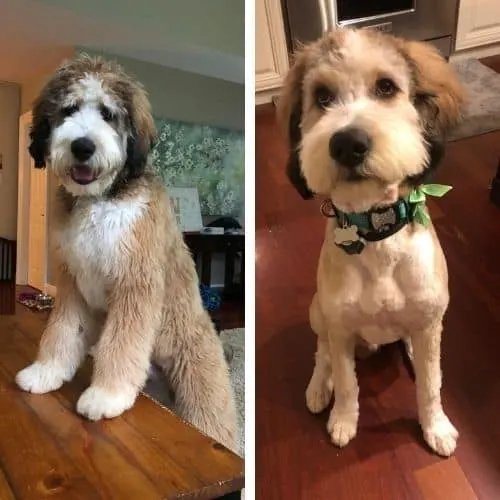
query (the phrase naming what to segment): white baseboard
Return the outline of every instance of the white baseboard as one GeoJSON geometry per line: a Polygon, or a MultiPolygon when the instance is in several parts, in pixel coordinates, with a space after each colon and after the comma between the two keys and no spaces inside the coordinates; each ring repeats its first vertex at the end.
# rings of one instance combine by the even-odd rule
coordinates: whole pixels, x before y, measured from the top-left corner
{"type": "Polygon", "coordinates": [[[500,55],[500,43],[495,43],[484,46],[470,49],[467,49],[458,51],[451,55],[450,59],[452,62],[470,58],[474,58],[479,59],[496,55],[500,55]]]}

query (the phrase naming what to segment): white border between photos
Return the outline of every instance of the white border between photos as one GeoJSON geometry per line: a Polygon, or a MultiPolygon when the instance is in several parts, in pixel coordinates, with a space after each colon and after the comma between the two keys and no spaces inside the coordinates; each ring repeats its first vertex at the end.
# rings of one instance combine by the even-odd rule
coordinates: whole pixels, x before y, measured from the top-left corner
{"type": "Polygon", "coordinates": [[[245,226],[246,230],[245,243],[245,500],[253,500],[255,496],[255,356],[255,9],[255,0],[245,0],[245,164],[245,226]]]}

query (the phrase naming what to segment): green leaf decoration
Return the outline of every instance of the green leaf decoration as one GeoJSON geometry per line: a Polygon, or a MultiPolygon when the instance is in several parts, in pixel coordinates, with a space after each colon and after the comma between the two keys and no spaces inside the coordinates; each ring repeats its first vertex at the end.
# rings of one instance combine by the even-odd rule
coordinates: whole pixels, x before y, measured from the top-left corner
{"type": "Polygon", "coordinates": [[[409,202],[412,203],[418,203],[425,202],[426,196],[425,198],[425,193],[419,188],[417,189],[412,190],[409,196],[409,202]]]}
{"type": "Polygon", "coordinates": [[[452,189],[452,186],[437,184],[426,184],[421,187],[421,191],[426,194],[430,196],[437,197],[441,197],[443,196],[452,189]]]}
{"type": "Polygon", "coordinates": [[[437,184],[425,184],[427,185],[422,185],[410,192],[408,200],[412,205],[413,203],[412,214],[413,220],[427,227],[431,221],[426,209],[425,203],[427,195],[435,197],[441,197],[451,190],[452,186],[437,184]]]}
{"type": "Polygon", "coordinates": [[[415,207],[414,216],[414,220],[425,227],[427,227],[431,221],[429,215],[428,215],[425,207],[425,203],[418,203],[415,207]]]}

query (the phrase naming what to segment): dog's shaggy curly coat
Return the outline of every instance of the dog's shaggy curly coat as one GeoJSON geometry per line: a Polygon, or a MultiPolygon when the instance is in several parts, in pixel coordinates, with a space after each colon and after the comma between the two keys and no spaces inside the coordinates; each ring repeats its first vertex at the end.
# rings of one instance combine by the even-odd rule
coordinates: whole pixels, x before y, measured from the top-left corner
{"type": "Polygon", "coordinates": [[[207,434],[234,450],[236,434],[236,418],[233,396],[222,346],[209,316],[202,305],[195,265],[176,222],[166,190],[148,162],[148,155],[155,139],[155,130],[146,90],[114,63],[83,55],[62,65],[48,82],[34,105],[30,152],[38,168],[48,165],[55,174],[60,185],[50,229],[58,267],[56,302],[40,344],[37,361],[17,374],[16,381],[22,389],[36,393],[53,391],[72,378],[91,347],[95,365],[91,383],[78,400],[77,412],[93,420],[115,417],[131,407],[146,380],[151,361],[163,368],[174,391],[176,408],[181,416],[207,434]]]}
{"type": "MultiPolygon", "coordinates": [[[[430,45],[406,40],[372,30],[345,30],[330,32],[316,42],[304,46],[297,54],[278,103],[278,117],[288,136],[290,149],[288,177],[305,199],[318,194],[326,196],[341,213],[360,213],[393,205],[407,196],[441,161],[447,131],[460,120],[463,102],[462,89],[449,65],[430,45]]],[[[385,239],[368,243],[359,255],[350,255],[337,245],[335,235],[340,223],[334,218],[329,218],[317,272],[317,290],[310,308],[310,324],[318,338],[315,367],[306,393],[307,406],[313,414],[323,411],[329,404],[334,391],[335,399],[327,426],[332,442],[343,447],[356,435],[358,422],[358,387],[355,371],[355,348],[360,344],[375,349],[377,345],[404,339],[411,348],[416,376],[418,412],[425,439],[432,449],[442,455],[449,455],[454,451],[458,434],[441,407],[440,343],[443,319],[449,299],[446,261],[432,224],[428,228],[413,221],[385,239]]]]}

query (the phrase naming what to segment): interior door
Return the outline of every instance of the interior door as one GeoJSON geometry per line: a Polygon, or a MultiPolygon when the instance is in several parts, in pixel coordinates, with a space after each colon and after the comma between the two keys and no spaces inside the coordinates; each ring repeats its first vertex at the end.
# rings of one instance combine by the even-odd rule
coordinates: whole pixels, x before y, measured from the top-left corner
{"type": "Polygon", "coordinates": [[[46,169],[38,169],[33,167],[33,163],[31,160],[30,172],[29,213],[28,278],[28,284],[46,293],[47,271],[47,173],[46,169]]]}

